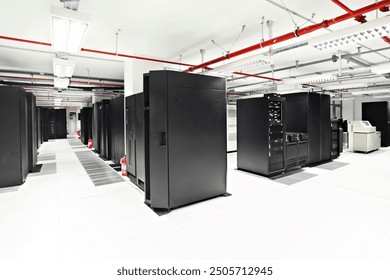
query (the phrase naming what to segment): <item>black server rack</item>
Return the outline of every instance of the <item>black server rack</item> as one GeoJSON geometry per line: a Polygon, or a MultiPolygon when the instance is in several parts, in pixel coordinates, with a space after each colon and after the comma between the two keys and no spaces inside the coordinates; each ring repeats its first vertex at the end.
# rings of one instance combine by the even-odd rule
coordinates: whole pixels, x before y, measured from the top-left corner
{"type": "Polygon", "coordinates": [[[330,111],[330,96],[328,95],[315,93],[303,93],[285,94],[284,96],[286,99],[285,121],[286,131],[290,132],[307,133],[308,139],[308,156],[307,165],[314,165],[331,160],[331,134],[330,111]]]}
{"type": "Polygon", "coordinates": [[[130,178],[132,182],[136,184],[142,189],[144,189],[145,177],[145,159],[144,136],[144,93],[139,93],[134,95],[128,96],[126,98],[126,153],[128,177],[130,178]]]}
{"type": "Polygon", "coordinates": [[[37,163],[37,138],[36,115],[36,99],[35,95],[29,92],[26,93],[27,101],[27,107],[28,121],[27,125],[28,133],[28,145],[29,167],[29,172],[33,172],[34,169],[37,163]]]}
{"type": "Polygon", "coordinates": [[[343,127],[342,129],[343,124],[343,120],[341,119],[332,119],[331,122],[331,158],[334,159],[339,157],[343,150],[343,127]]]}
{"type": "Polygon", "coordinates": [[[100,123],[101,115],[100,110],[101,112],[101,102],[97,102],[93,104],[93,128],[92,126],[93,131],[92,134],[93,146],[97,152],[100,152],[101,150],[101,139],[101,127],[100,123]]]}
{"type": "Polygon", "coordinates": [[[110,119],[111,125],[110,124],[111,136],[111,160],[119,165],[121,158],[125,155],[124,130],[124,96],[120,94],[120,96],[113,98],[110,105],[111,109],[110,119]]]}
{"type": "Polygon", "coordinates": [[[8,187],[22,184],[26,179],[29,169],[28,140],[28,107],[26,93],[22,88],[12,87],[4,87],[0,86],[0,127],[3,132],[0,138],[0,187],[8,187]]]}
{"type": "Polygon", "coordinates": [[[104,158],[109,159],[111,158],[111,148],[110,144],[111,140],[110,119],[110,100],[102,100],[101,103],[100,118],[100,122],[99,124],[101,128],[100,135],[100,153],[104,158]]]}
{"type": "Polygon", "coordinates": [[[49,109],[47,108],[43,108],[42,106],[41,111],[41,132],[42,142],[44,142],[48,141],[50,137],[49,122],[49,109]]]}
{"type": "Polygon", "coordinates": [[[67,126],[66,109],[49,109],[49,139],[60,139],[67,138],[67,126]]]}
{"type": "Polygon", "coordinates": [[[390,109],[389,102],[385,101],[381,102],[372,102],[362,103],[362,120],[366,120],[370,122],[371,125],[376,127],[377,131],[381,131],[381,147],[388,147],[390,144],[390,109]]]}
{"type": "Polygon", "coordinates": [[[36,115],[36,119],[37,137],[37,148],[39,148],[43,142],[42,137],[42,127],[41,122],[42,124],[41,117],[41,108],[39,107],[37,107],[36,115]]]}
{"type": "Polygon", "coordinates": [[[243,99],[237,100],[237,163],[238,169],[247,171],[267,176],[273,176],[285,172],[285,125],[284,108],[285,99],[276,94],[267,94],[263,97],[243,99]]]}
{"type": "Polygon", "coordinates": [[[85,107],[80,110],[80,133],[81,131],[80,137],[83,144],[87,145],[89,139],[92,139],[92,120],[93,110],[94,109],[85,107]]]}
{"type": "Polygon", "coordinates": [[[144,75],[145,145],[145,203],[154,209],[170,210],[182,206],[226,194],[227,151],[226,132],[226,106],[225,79],[203,75],[171,71],[152,71],[144,75]]]}

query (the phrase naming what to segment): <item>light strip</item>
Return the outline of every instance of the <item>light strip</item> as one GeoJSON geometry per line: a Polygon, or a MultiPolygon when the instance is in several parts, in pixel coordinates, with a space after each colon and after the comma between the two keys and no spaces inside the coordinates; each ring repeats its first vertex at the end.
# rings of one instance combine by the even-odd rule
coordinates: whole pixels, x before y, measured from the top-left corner
{"type": "Polygon", "coordinates": [[[56,51],[70,53],[76,53],[80,51],[83,42],[87,31],[89,27],[90,16],[86,14],[71,10],[54,6],[50,6],[51,18],[52,47],[56,51]]]}
{"type": "Polygon", "coordinates": [[[56,78],[55,76],[54,81],[54,87],[57,88],[64,89],[68,88],[70,81],[68,78],[56,78]]]}
{"type": "Polygon", "coordinates": [[[390,63],[384,63],[386,64],[382,64],[374,66],[371,67],[371,71],[374,73],[379,74],[383,74],[390,73],[390,63]]]}
{"type": "Polygon", "coordinates": [[[356,25],[352,27],[343,29],[335,32],[314,38],[311,40],[309,40],[309,44],[314,47],[320,50],[324,50],[342,47],[353,43],[357,43],[390,35],[390,17],[383,17],[375,20],[372,20],[362,24],[356,25]]]}
{"type": "Polygon", "coordinates": [[[390,93],[390,89],[373,89],[371,90],[356,91],[352,91],[351,94],[356,95],[373,94],[383,94],[390,93]]]}
{"type": "Polygon", "coordinates": [[[332,74],[324,74],[322,75],[318,75],[308,76],[300,78],[295,78],[285,81],[286,84],[294,85],[309,84],[323,83],[324,82],[335,81],[337,80],[337,76],[332,74]]]}
{"type": "Polygon", "coordinates": [[[344,84],[332,85],[323,87],[323,90],[342,90],[351,89],[362,88],[366,88],[369,86],[365,83],[358,83],[356,84],[344,84]]]}
{"type": "Polygon", "coordinates": [[[68,78],[72,77],[75,67],[75,62],[70,60],[55,58],[53,60],[53,70],[54,76],[62,78],[68,78]]]}
{"type": "Polygon", "coordinates": [[[236,61],[228,63],[224,65],[216,67],[211,71],[226,74],[230,74],[234,72],[244,72],[248,70],[255,69],[257,69],[265,65],[267,65],[271,64],[271,60],[267,57],[263,55],[258,55],[253,56],[236,61]]]}
{"type": "Polygon", "coordinates": [[[373,96],[372,98],[390,98],[390,95],[386,94],[384,95],[373,96]]]}

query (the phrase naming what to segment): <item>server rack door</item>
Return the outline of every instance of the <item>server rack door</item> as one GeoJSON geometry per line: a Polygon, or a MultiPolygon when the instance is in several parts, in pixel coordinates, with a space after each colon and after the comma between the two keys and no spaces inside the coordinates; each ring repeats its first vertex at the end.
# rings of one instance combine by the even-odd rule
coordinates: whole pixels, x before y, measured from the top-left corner
{"type": "Polygon", "coordinates": [[[101,108],[102,106],[101,113],[101,125],[102,129],[101,130],[101,144],[100,142],[101,150],[101,155],[107,159],[111,159],[111,146],[110,148],[111,132],[109,127],[110,125],[110,100],[103,100],[102,103],[101,108]]]}
{"type": "Polygon", "coordinates": [[[390,145],[390,102],[387,102],[386,111],[387,118],[386,119],[386,130],[385,128],[386,134],[386,138],[385,145],[388,146],[390,145]]]}
{"type": "Polygon", "coordinates": [[[99,102],[97,102],[93,104],[93,111],[94,109],[93,118],[93,133],[92,137],[93,141],[93,146],[97,152],[100,152],[101,150],[100,146],[101,136],[101,114],[100,116],[101,108],[101,103],[99,102]]]}
{"type": "Polygon", "coordinates": [[[149,155],[146,161],[146,172],[145,193],[146,203],[150,198],[150,207],[156,208],[170,209],[168,189],[169,184],[168,171],[168,158],[167,135],[168,130],[167,123],[167,73],[162,71],[150,72],[148,76],[144,76],[144,82],[145,106],[148,110],[145,120],[145,131],[148,131],[149,138],[145,138],[145,155],[149,155]]]}
{"type": "Polygon", "coordinates": [[[37,119],[36,123],[37,129],[37,147],[38,149],[41,145],[43,141],[42,138],[42,133],[41,116],[41,108],[39,107],[37,107],[36,115],[37,119]]]}
{"type": "Polygon", "coordinates": [[[55,123],[56,134],[56,138],[59,139],[67,138],[67,118],[66,113],[67,115],[66,109],[57,109],[56,111],[55,109],[56,118],[55,116],[56,125],[55,123]]]}
{"type": "Polygon", "coordinates": [[[307,118],[308,126],[308,165],[309,165],[321,162],[321,98],[319,94],[306,94],[307,102],[306,104],[308,112],[308,120],[307,118]]]}
{"type": "Polygon", "coordinates": [[[0,86],[0,126],[3,133],[0,138],[0,187],[6,187],[14,185],[18,185],[23,182],[21,157],[22,133],[21,123],[23,116],[21,111],[22,107],[22,103],[17,88],[6,87],[0,86]]]}
{"type": "Polygon", "coordinates": [[[55,109],[49,109],[49,139],[55,139],[57,138],[56,133],[56,116],[55,109]]]}
{"type": "Polygon", "coordinates": [[[135,118],[136,120],[135,129],[136,133],[135,137],[136,151],[136,169],[137,183],[142,189],[145,181],[145,163],[144,128],[144,93],[140,93],[136,95],[136,114],[135,118]]]}
{"type": "Polygon", "coordinates": [[[111,159],[113,162],[117,162],[117,155],[116,151],[117,139],[116,133],[117,135],[117,121],[116,106],[117,100],[116,98],[112,98],[110,102],[111,111],[109,128],[111,135],[110,147],[111,151],[111,159]]]}
{"type": "Polygon", "coordinates": [[[286,131],[289,132],[308,133],[308,114],[307,101],[306,99],[308,94],[304,93],[298,93],[296,94],[291,94],[283,95],[286,97],[285,110],[285,115],[284,119],[285,121],[286,131]]]}
{"type": "Polygon", "coordinates": [[[261,98],[255,98],[253,99],[243,99],[237,101],[237,165],[239,169],[245,170],[259,174],[268,175],[269,171],[269,155],[268,124],[268,110],[266,102],[262,102],[261,98]]]}
{"type": "Polygon", "coordinates": [[[169,194],[170,208],[173,208],[220,195],[226,193],[226,159],[227,155],[226,130],[226,113],[225,92],[221,91],[170,86],[168,96],[168,131],[166,135],[160,135],[161,145],[168,145],[169,161],[169,194]]]}
{"type": "Polygon", "coordinates": [[[20,119],[21,125],[20,123],[21,133],[20,131],[21,139],[21,152],[22,174],[22,181],[24,182],[28,174],[29,168],[28,146],[28,126],[27,128],[28,120],[28,107],[27,109],[28,104],[27,97],[25,92],[23,89],[19,89],[19,92],[21,104],[21,110],[20,108],[21,115],[20,119]]]}
{"type": "Polygon", "coordinates": [[[29,168],[29,172],[33,171],[36,165],[37,161],[37,154],[36,127],[36,116],[35,112],[36,106],[35,96],[31,93],[26,93],[27,101],[27,114],[28,114],[27,118],[28,142],[28,148],[29,168]]]}
{"type": "Polygon", "coordinates": [[[321,96],[320,94],[321,102],[320,115],[321,121],[321,126],[320,124],[321,132],[320,130],[321,136],[321,161],[327,161],[331,159],[331,146],[332,148],[331,134],[332,126],[331,128],[330,101],[330,97],[331,96],[322,94],[321,96]]]}
{"type": "Polygon", "coordinates": [[[116,156],[115,161],[120,164],[120,159],[125,155],[125,151],[124,138],[125,138],[124,131],[124,96],[119,96],[118,98],[117,96],[116,107],[116,113],[115,111],[117,117],[116,120],[116,152],[115,150],[116,156]]]}
{"type": "Polygon", "coordinates": [[[127,145],[127,149],[126,153],[127,159],[127,170],[133,177],[137,177],[136,170],[136,165],[135,142],[135,117],[136,119],[135,110],[135,95],[131,95],[126,98],[126,109],[127,127],[126,131],[127,145]]]}

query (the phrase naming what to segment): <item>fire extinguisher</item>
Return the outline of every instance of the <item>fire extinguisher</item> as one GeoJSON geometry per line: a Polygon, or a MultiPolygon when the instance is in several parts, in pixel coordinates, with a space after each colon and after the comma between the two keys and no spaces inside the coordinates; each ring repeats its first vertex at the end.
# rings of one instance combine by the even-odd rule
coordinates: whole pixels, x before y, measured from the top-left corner
{"type": "Polygon", "coordinates": [[[88,142],[88,148],[91,149],[93,148],[93,144],[92,139],[89,139],[88,142]]]}
{"type": "Polygon", "coordinates": [[[78,139],[81,139],[81,131],[79,129],[77,132],[78,139]]]}
{"type": "Polygon", "coordinates": [[[121,175],[123,176],[127,176],[126,160],[126,159],[125,155],[124,157],[122,157],[120,161],[121,167],[121,175]]]}

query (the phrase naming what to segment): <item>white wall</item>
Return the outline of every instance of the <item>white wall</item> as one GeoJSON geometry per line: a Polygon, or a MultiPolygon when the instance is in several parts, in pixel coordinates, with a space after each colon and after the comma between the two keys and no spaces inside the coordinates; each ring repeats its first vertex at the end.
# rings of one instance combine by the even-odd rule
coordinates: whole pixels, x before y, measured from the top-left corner
{"type": "Polygon", "coordinates": [[[343,100],[342,103],[342,109],[343,107],[342,113],[343,119],[346,120],[350,121],[354,120],[354,103],[354,99],[350,99],[352,100],[343,100]]]}
{"type": "MultiPolygon", "coordinates": [[[[353,110],[354,112],[353,117],[355,118],[352,120],[362,120],[362,103],[369,102],[376,102],[389,101],[390,99],[388,98],[375,98],[364,96],[359,96],[361,97],[356,97],[353,102],[354,106],[353,110]]],[[[352,101],[347,101],[350,102],[352,101]]],[[[344,115],[344,110],[343,113],[344,115]]],[[[344,104],[343,105],[344,107],[344,104]]]]}
{"type": "Polygon", "coordinates": [[[237,149],[237,131],[236,110],[236,105],[227,105],[227,151],[236,151],[237,149]]]}

